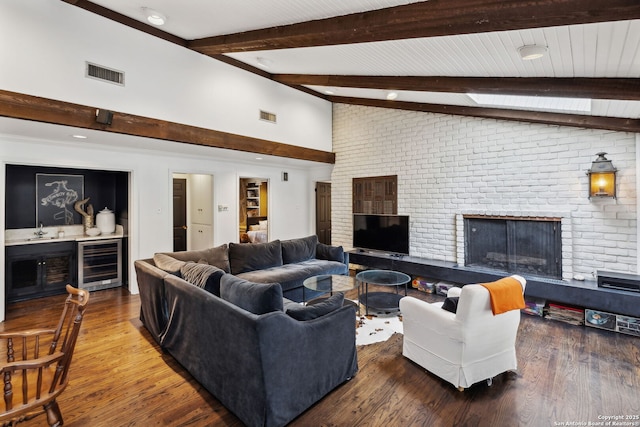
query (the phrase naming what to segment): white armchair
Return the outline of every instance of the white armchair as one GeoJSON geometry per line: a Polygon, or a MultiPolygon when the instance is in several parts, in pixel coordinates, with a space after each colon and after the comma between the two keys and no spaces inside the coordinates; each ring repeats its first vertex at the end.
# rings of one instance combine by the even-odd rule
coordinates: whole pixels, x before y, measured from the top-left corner
{"type": "MultiPolygon", "coordinates": [[[[501,373],[517,368],[515,344],[520,318],[520,311],[516,309],[495,316],[492,311],[489,291],[483,285],[475,284],[449,290],[448,297],[459,297],[456,314],[442,309],[442,303],[430,303],[411,297],[405,297],[400,300],[400,308],[403,318],[403,355],[437,376],[451,383],[461,391],[480,381],[487,380],[490,386],[493,377],[501,373]]],[[[519,281],[524,292],[526,281],[523,277],[515,275],[511,277],[519,281]]]]}

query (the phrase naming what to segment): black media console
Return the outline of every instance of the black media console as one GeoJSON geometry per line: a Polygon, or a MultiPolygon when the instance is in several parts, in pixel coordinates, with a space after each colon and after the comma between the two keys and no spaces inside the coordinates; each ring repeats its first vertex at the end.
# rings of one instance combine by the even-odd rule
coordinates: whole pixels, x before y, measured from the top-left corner
{"type": "MultiPolygon", "coordinates": [[[[574,280],[568,281],[522,275],[528,280],[525,292],[526,297],[538,298],[617,314],[640,317],[640,292],[601,287],[594,281],[580,281],[574,280]]],[[[400,256],[374,252],[353,250],[349,252],[349,263],[362,265],[370,268],[394,270],[413,276],[417,276],[460,284],[482,283],[496,280],[509,274],[484,270],[476,270],[451,262],[441,261],[409,256],[400,256]]]]}

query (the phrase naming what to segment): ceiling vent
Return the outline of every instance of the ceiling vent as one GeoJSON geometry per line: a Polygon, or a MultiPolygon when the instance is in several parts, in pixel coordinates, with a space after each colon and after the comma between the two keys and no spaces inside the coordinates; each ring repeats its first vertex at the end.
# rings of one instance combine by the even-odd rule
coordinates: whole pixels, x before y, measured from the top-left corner
{"type": "Polygon", "coordinates": [[[277,119],[276,114],[260,110],[260,120],[262,120],[273,123],[276,123],[277,119]]]}
{"type": "Polygon", "coordinates": [[[124,73],[116,70],[107,68],[99,65],[88,62],[86,62],[86,77],[95,79],[119,85],[124,87],[124,73]]]}

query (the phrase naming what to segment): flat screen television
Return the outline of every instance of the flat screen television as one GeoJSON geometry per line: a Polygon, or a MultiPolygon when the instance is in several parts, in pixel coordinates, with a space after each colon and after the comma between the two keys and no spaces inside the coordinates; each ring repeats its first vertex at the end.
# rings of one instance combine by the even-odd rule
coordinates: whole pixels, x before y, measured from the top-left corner
{"type": "Polygon", "coordinates": [[[397,254],[409,254],[409,215],[383,215],[361,214],[353,214],[353,245],[355,248],[381,251],[397,254]]]}

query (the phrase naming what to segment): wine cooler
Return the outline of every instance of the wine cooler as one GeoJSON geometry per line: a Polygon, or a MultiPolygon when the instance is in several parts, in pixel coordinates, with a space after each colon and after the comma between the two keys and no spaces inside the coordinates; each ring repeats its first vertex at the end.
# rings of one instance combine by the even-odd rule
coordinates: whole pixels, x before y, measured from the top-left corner
{"type": "Polygon", "coordinates": [[[121,286],[122,282],[121,253],[121,239],[109,239],[105,240],[97,240],[78,242],[78,284],[80,288],[91,290],[98,290],[121,286]]]}

